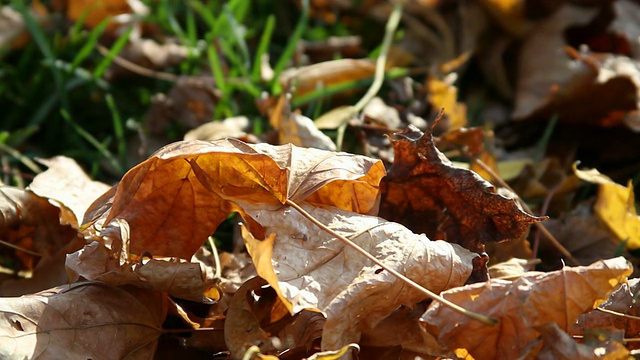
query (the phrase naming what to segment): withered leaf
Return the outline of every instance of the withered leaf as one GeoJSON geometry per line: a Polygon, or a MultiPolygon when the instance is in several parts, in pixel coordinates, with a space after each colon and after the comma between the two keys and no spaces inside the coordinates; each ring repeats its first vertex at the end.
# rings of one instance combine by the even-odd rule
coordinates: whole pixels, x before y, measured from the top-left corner
{"type": "MultiPolygon", "coordinates": [[[[424,295],[371,262],[353,249],[319,228],[295,210],[287,206],[276,210],[262,210],[248,211],[248,215],[265,227],[266,233],[272,234],[265,246],[248,232],[244,232],[246,244],[259,272],[291,307],[294,313],[306,308],[317,308],[328,316],[323,330],[322,349],[337,349],[359,340],[361,332],[375,326],[402,305],[412,306],[425,299],[424,295]]],[[[441,241],[430,241],[426,236],[414,234],[403,226],[377,217],[363,215],[331,207],[312,206],[304,203],[303,208],[314,217],[335,231],[350,239],[385,263],[435,293],[465,283],[472,269],[472,259],[477,256],[457,245],[441,241]]]]}
{"type": "Polygon", "coordinates": [[[497,242],[521,238],[526,234],[530,225],[544,219],[527,214],[520,210],[513,199],[509,199],[498,194],[493,186],[472,171],[456,167],[435,146],[431,132],[424,134],[415,127],[411,126],[398,135],[402,138],[393,141],[394,153],[394,162],[386,177],[380,182],[381,198],[380,216],[389,220],[400,222],[416,233],[424,232],[430,239],[442,239],[459,244],[468,249],[480,253],[484,251],[484,243],[491,241],[497,242]]]}
{"type": "Polygon", "coordinates": [[[280,96],[275,106],[270,111],[269,121],[271,125],[278,133],[278,143],[283,144],[290,143],[297,146],[306,147],[335,151],[337,147],[330,138],[318,129],[312,120],[307,117],[292,111],[290,101],[290,94],[285,93],[280,96]]]}
{"type": "Polygon", "coordinates": [[[498,326],[489,326],[474,320],[469,319],[438,303],[433,303],[422,317],[437,338],[452,349],[465,348],[473,357],[492,358],[518,358],[520,350],[540,336],[534,327],[553,322],[563,331],[567,331],[576,320],[580,314],[590,310],[609,295],[632,271],[626,260],[622,257],[599,261],[589,266],[567,268],[549,273],[530,272],[512,282],[494,279],[487,282],[468,285],[443,292],[441,296],[469,310],[499,319],[498,326]]]}
{"type": "Polygon", "coordinates": [[[74,359],[148,359],[153,357],[166,313],[166,295],[134,288],[121,288],[97,282],[83,282],[63,286],[17,298],[0,298],[0,345],[0,358],[7,359],[63,358],[74,359]]]}
{"type": "Polygon", "coordinates": [[[100,182],[91,180],[81,167],[73,159],[62,156],[58,156],[48,159],[40,159],[37,161],[49,167],[47,170],[37,175],[29,185],[28,189],[38,195],[44,197],[57,200],[67,207],[72,210],[78,222],[82,221],[85,212],[93,200],[108,190],[110,186],[100,182]]]}
{"type": "Polygon", "coordinates": [[[163,259],[159,258],[145,259],[138,261],[126,261],[122,263],[112,256],[111,251],[100,242],[94,241],[72,254],[67,255],[66,266],[69,274],[73,281],[81,277],[91,280],[98,280],[113,285],[133,285],[141,288],[166,292],[171,295],[180,298],[198,302],[210,303],[211,299],[206,296],[206,292],[214,286],[214,279],[211,269],[203,266],[197,262],[189,262],[178,259],[163,259]]]}
{"type": "MultiPolygon", "coordinates": [[[[239,359],[243,356],[250,346],[255,345],[262,346],[267,348],[270,343],[267,341],[269,337],[268,333],[261,328],[258,320],[251,310],[249,300],[252,296],[252,292],[257,290],[267,282],[262,279],[257,277],[246,281],[234,295],[228,310],[224,326],[224,332],[225,342],[231,354],[232,358],[239,359]]],[[[260,350],[265,351],[265,349],[260,350]]]]}
{"type": "Polygon", "coordinates": [[[42,266],[55,259],[56,254],[64,258],[64,251],[74,251],[83,245],[77,243],[77,223],[72,212],[64,206],[55,206],[48,199],[39,196],[30,191],[7,187],[0,187],[0,239],[23,250],[19,250],[5,246],[0,247],[0,255],[4,264],[11,263],[15,265],[12,269],[17,272],[22,270],[31,271],[38,263],[42,266]]]}
{"type": "MultiPolygon", "coordinates": [[[[623,284],[610,295],[608,299],[592,311],[581,315],[573,326],[571,333],[574,335],[583,335],[590,330],[596,330],[610,327],[623,330],[625,338],[636,338],[640,337],[640,323],[636,320],[640,315],[640,304],[637,300],[640,288],[640,279],[635,278],[629,280],[628,284],[623,284]],[[631,318],[622,316],[619,314],[629,315],[637,318],[631,318]],[[604,309],[605,311],[597,310],[604,309]]],[[[627,345],[629,349],[636,349],[640,348],[640,344],[636,342],[629,342],[627,345]]]]}
{"type": "Polygon", "coordinates": [[[242,212],[242,204],[276,209],[289,199],[331,205],[362,213],[375,212],[378,202],[378,184],[385,171],[380,161],[356,155],[301,148],[291,145],[273,146],[266,144],[249,145],[238,140],[226,139],[212,142],[196,141],[178,142],[165,147],[127,173],[115,188],[92,204],[85,217],[85,222],[94,222],[99,219],[106,225],[117,219],[127,222],[131,230],[130,251],[137,254],[149,253],[155,256],[170,256],[188,259],[227,216],[234,211],[242,212]]]}
{"type": "Polygon", "coordinates": [[[528,355],[533,356],[537,359],[568,359],[579,360],[612,359],[630,359],[632,356],[622,343],[617,341],[604,341],[603,344],[593,344],[589,343],[585,344],[579,343],[568,334],[560,329],[556,323],[549,323],[534,327],[541,335],[540,339],[542,344],[538,352],[536,347],[532,347],[532,351],[528,355]]]}

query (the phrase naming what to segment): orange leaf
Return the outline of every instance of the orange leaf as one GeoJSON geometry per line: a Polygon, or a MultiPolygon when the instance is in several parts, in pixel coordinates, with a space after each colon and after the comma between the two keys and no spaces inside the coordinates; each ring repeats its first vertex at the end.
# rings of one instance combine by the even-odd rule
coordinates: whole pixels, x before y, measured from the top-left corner
{"type": "Polygon", "coordinates": [[[567,331],[576,320],[580,314],[592,309],[610,294],[620,283],[625,282],[632,269],[623,256],[612,259],[599,261],[589,266],[572,268],[568,267],[550,273],[530,272],[515,281],[494,280],[484,283],[478,283],[445,291],[440,295],[466,309],[496,318],[500,321],[498,325],[492,327],[463,316],[438,303],[433,303],[421,319],[427,322],[436,336],[452,349],[465,348],[473,357],[492,358],[518,358],[520,350],[541,334],[533,328],[552,322],[556,323],[562,330],[567,331]]]}
{"type": "MultiPolygon", "coordinates": [[[[237,140],[227,139],[213,142],[189,141],[174,143],[163,148],[127,173],[119,184],[92,204],[85,217],[85,222],[94,223],[99,219],[105,228],[113,220],[127,221],[131,231],[129,250],[136,254],[150,253],[154,256],[170,256],[188,259],[227,216],[234,211],[243,212],[242,207],[248,205],[259,208],[276,209],[289,199],[330,205],[361,213],[374,213],[377,209],[379,179],[386,173],[380,161],[356,155],[301,148],[292,145],[274,146],[266,144],[250,145],[237,140]]],[[[250,230],[259,232],[255,224],[250,230]]]]}

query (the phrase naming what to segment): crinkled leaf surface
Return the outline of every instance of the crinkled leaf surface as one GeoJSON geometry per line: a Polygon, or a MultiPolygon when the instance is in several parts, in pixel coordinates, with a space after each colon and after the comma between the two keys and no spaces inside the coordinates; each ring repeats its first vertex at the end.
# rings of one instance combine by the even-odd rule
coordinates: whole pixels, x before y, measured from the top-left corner
{"type": "Polygon", "coordinates": [[[29,190],[40,196],[59,201],[67,207],[72,210],[78,222],[82,221],[85,211],[93,201],[95,199],[108,190],[110,186],[100,182],[91,180],[81,167],[73,159],[62,156],[57,156],[50,159],[40,159],[37,161],[49,167],[47,170],[37,175],[29,185],[29,190]]]}
{"type": "Polygon", "coordinates": [[[599,261],[589,266],[575,267],[566,267],[561,270],[547,273],[530,272],[515,281],[495,280],[465,286],[443,292],[442,296],[466,309],[499,319],[497,326],[489,326],[461,315],[438,303],[432,304],[422,318],[430,326],[435,328],[434,335],[451,349],[464,348],[474,357],[491,358],[517,358],[521,349],[540,335],[534,328],[551,322],[555,323],[566,332],[581,314],[592,309],[608,296],[633,271],[623,256],[612,259],[599,261]]]}
{"type": "Polygon", "coordinates": [[[180,298],[198,302],[212,302],[204,294],[214,286],[213,271],[197,262],[189,262],[178,259],[142,259],[138,261],[126,262],[121,264],[111,255],[111,251],[99,242],[93,241],[82,249],[67,256],[66,265],[69,274],[75,282],[80,276],[90,280],[97,280],[114,285],[133,285],[141,288],[166,292],[171,295],[180,298]]]}
{"type": "MultiPolygon", "coordinates": [[[[64,207],[54,206],[48,199],[39,196],[30,191],[7,187],[0,187],[0,239],[32,253],[29,253],[4,246],[0,247],[0,256],[5,264],[14,262],[16,266],[12,270],[31,270],[38,264],[42,264],[54,260],[55,256],[77,239],[77,224],[73,213],[64,207]],[[34,252],[40,255],[35,257],[34,252]]],[[[70,250],[74,251],[78,248],[70,250]]]]}
{"type": "MultiPolygon", "coordinates": [[[[265,273],[268,280],[275,269],[278,282],[269,284],[292,306],[294,312],[307,308],[317,308],[327,314],[327,321],[324,327],[322,343],[322,349],[336,349],[358,340],[363,329],[371,328],[402,305],[414,305],[426,297],[407,285],[331,235],[317,227],[291,207],[282,207],[276,210],[261,210],[249,211],[248,215],[265,227],[266,232],[277,234],[272,248],[261,248],[252,244],[260,242],[245,232],[249,250],[260,249],[251,253],[259,275],[265,273]],[[268,257],[271,249],[271,262],[264,261],[262,257],[268,257]]],[[[456,245],[441,241],[431,241],[424,235],[416,235],[400,224],[389,222],[381,218],[363,215],[331,207],[315,207],[307,204],[303,207],[314,217],[332,229],[349,238],[390,267],[395,269],[435,293],[464,284],[472,270],[472,260],[476,255],[456,245]]]]}
{"type": "Polygon", "coordinates": [[[398,221],[416,233],[424,232],[430,239],[444,239],[450,242],[457,243],[470,250],[480,253],[484,251],[484,243],[491,241],[497,242],[524,237],[530,225],[543,219],[528,214],[520,210],[514,201],[496,193],[495,188],[472,171],[456,167],[435,146],[431,133],[424,134],[416,128],[411,126],[400,134],[401,139],[393,141],[395,156],[393,165],[381,183],[381,197],[380,216],[391,221],[398,221]]]}
{"type": "Polygon", "coordinates": [[[92,204],[85,217],[85,223],[103,219],[105,225],[117,218],[127,222],[131,230],[130,252],[140,254],[147,252],[155,256],[173,256],[187,259],[202,245],[204,241],[232,211],[243,212],[238,203],[267,208],[278,208],[288,199],[332,205],[352,211],[368,213],[377,211],[379,179],[385,174],[382,162],[362,156],[296,147],[292,145],[272,146],[267,144],[249,145],[237,140],[227,139],[213,142],[195,141],[178,142],[165,147],[127,173],[115,189],[92,204]]]}
{"type": "MultiPolygon", "coordinates": [[[[607,312],[596,310],[581,315],[573,326],[571,333],[574,335],[583,335],[587,332],[599,329],[608,328],[613,328],[623,330],[625,338],[636,338],[640,337],[640,324],[637,319],[640,315],[640,303],[637,302],[637,297],[640,292],[640,278],[629,279],[628,284],[623,284],[614,291],[605,302],[599,305],[598,308],[613,311],[607,312]],[[620,316],[619,314],[630,315],[634,317],[628,317],[620,316]]],[[[636,342],[629,342],[627,345],[629,349],[636,349],[640,348],[640,344],[636,342]]]]}
{"type": "Polygon", "coordinates": [[[148,359],[153,357],[166,313],[166,295],[134,288],[127,289],[96,282],[84,282],[59,287],[38,293],[15,298],[0,298],[0,359],[87,359],[148,359]]]}

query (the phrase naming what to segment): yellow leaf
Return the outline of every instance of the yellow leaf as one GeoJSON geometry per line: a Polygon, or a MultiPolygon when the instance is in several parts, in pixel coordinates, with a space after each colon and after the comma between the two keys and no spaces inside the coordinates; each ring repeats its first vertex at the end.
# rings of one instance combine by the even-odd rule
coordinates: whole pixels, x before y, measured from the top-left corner
{"type": "Polygon", "coordinates": [[[632,183],[629,181],[626,187],[616,183],[608,177],[595,169],[587,170],[578,170],[575,163],[573,169],[576,175],[582,180],[592,183],[599,184],[598,195],[593,210],[597,217],[614,233],[618,240],[623,241],[627,241],[626,247],[630,249],[636,249],[640,248],[640,218],[637,214],[635,206],[634,192],[632,183]]]}
{"type": "Polygon", "coordinates": [[[633,186],[630,180],[627,187],[614,183],[606,184],[601,184],[599,188],[596,202],[594,205],[594,211],[596,214],[616,236],[621,241],[627,241],[626,247],[632,249],[636,249],[640,248],[640,217],[637,215],[635,207],[633,186]]]}

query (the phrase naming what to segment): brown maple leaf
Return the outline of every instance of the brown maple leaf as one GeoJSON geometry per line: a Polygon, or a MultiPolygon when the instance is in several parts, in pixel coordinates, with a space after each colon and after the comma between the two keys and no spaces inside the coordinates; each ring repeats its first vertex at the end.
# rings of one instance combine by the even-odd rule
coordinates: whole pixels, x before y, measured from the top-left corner
{"type": "Polygon", "coordinates": [[[543,219],[526,213],[519,209],[514,200],[498,194],[493,186],[472,171],[454,166],[448,158],[435,147],[432,134],[433,127],[425,134],[411,125],[399,135],[400,140],[393,140],[395,156],[394,162],[386,177],[381,180],[381,204],[379,216],[389,220],[401,223],[417,233],[423,232],[431,239],[444,239],[479,253],[484,252],[484,242],[498,242],[521,238],[527,234],[530,225],[543,219]]]}

